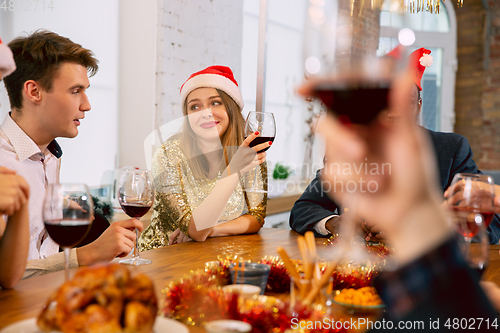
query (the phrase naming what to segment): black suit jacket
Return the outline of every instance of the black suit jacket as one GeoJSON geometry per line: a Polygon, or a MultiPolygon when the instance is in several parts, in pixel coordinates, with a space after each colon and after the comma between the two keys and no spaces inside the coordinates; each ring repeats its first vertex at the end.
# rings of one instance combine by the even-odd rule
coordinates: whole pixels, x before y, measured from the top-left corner
{"type": "MultiPolygon", "coordinates": [[[[452,181],[455,174],[460,173],[482,173],[477,168],[476,164],[472,158],[473,154],[467,139],[459,134],[451,133],[436,132],[421,128],[429,134],[434,150],[438,167],[439,181],[439,185],[444,193],[452,181]]],[[[317,233],[314,229],[315,224],[324,218],[335,214],[339,214],[340,209],[336,203],[329,198],[327,194],[322,191],[320,176],[322,170],[318,170],[316,177],[309,185],[301,196],[295,203],[292,209],[289,222],[292,229],[302,234],[310,230],[314,232],[317,237],[326,237],[317,233]]],[[[498,243],[500,236],[500,221],[498,215],[496,215],[488,228],[490,243],[498,243]]]]}

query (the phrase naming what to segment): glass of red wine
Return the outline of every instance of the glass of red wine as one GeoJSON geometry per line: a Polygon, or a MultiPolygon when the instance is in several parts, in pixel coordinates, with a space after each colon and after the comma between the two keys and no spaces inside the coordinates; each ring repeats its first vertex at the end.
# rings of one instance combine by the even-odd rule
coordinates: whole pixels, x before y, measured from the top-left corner
{"type": "Polygon", "coordinates": [[[495,195],[494,182],[491,176],[480,174],[474,174],[460,173],[455,175],[448,190],[446,201],[448,207],[451,212],[451,220],[455,229],[460,236],[459,239],[462,252],[471,267],[476,270],[481,272],[487,264],[487,253],[488,237],[486,229],[492,220],[494,215],[494,197],[495,195]],[[471,242],[478,243],[471,246],[471,242]]]}
{"type": "Polygon", "coordinates": [[[70,249],[75,246],[85,237],[89,230],[93,220],[93,202],[87,186],[84,184],[52,184],[47,187],[44,204],[43,215],[45,227],[50,237],[63,248],[65,255],[65,280],[69,281],[69,271],[70,249]]]}
{"type": "Polygon", "coordinates": [[[488,259],[489,239],[485,224],[481,222],[482,217],[480,214],[475,216],[476,224],[476,233],[472,239],[472,243],[465,237],[461,234],[457,234],[458,241],[461,251],[465,258],[470,268],[477,273],[479,279],[488,265],[488,259]]]}
{"type": "MultiPolygon", "coordinates": [[[[153,180],[149,171],[137,169],[126,169],[122,171],[117,188],[117,197],[122,208],[129,217],[139,219],[147,213],[153,204],[154,200],[154,189],[153,180]]],[[[151,260],[140,258],[138,246],[138,230],[135,229],[136,235],[136,239],[132,258],[125,259],[118,261],[122,264],[135,265],[141,265],[152,264],[151,260]]]]}
{"type": "MultiPolygon", "coordinates": [[[[245,124],[245,137],[247,137],[253,133],[259,132],[258,136],[248,145],[251,147],[267,142],[273,142],[276,134],[276,127],[274,115],[275,114],[267,112],[252,111],[248,113],[245,124]]],[[[251,187],[245,190],[249,192],[268,193],[263,187],[259,185],[257,176],[260,170],[260,165],[255,168],[255,175],[253,183],[251,187]]],[[[264,152],[266,151],[271,147],[268,147],[258,152],[264,152]]],[[[267,179],[262,179],[262,182],[267,182],[267,179]]]]}

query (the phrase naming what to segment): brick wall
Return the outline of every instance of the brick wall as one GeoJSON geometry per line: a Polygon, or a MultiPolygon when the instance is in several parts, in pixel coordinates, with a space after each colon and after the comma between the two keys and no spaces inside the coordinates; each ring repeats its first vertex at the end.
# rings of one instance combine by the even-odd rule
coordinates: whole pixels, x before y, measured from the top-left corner
{"type": "Polygon", "coordinates": [[[240,82],[241,63],[243,1],[225,0],[201,0],[197,1],[181,0],[161,0],[159,4],[157,59],[157,81],[155,126],[158,127],[183,115],[180,105],[179,90],[183,82],[194,72],[214,64],[221,64],[229,66],[233,69],[236,79],[240,82]]]}
{"type": "Polygon", "coordinates": [[[362,2],[357,1],[354,3],[353,16],[353,54],[354,58],[363,57],[367,54],[371,56],[375,55],[379,44],[380,24],[380,10],[372,9],[370,1],[362,2]],[[361,2],[364,6],[361,10],[361,2]]]}
{"type": "Polygon", "coordinates": [[[457,47],[458,69],[456,79],[455,109],[456,117],[455,132],[462,134],[469,140],[474,154],[474,158],[480,169],[500,169],[500,0],[489,1],[485,9],[481,0],[464,0],[464,8],[456,8],[457,22],[457,47]]]}
{"type": "MultiPolygon", "coordinates": [[[[352,40],[349,46],[350,50],[339,50],[344,57],[351,59],[361,59],[366,55],[374,56],[378,47],[380,28],[380,10],[376,9],[372,9],[370,1],[365,2],[355,1],[353,6],[351,0],[339,0],[339,16],[342,17],[348,21],[349,28],[344,29],[352,34],[352,40]]],[[[342,36],[339,35],[340,41],[342,36]]]]}

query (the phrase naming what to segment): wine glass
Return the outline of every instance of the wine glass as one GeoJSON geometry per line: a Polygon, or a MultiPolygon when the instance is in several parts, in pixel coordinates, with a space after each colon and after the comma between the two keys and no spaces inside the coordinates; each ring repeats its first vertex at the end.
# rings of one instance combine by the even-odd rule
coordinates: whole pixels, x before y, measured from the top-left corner
{"type": "Polygon", "coordinates": [[[65,255],[65,280],[69,281],[69,271],[70,249],[79,243],[85,237],[89,230],[93,220],[93,201],[87,186],[84,184],[50,184],[47,188],[44,204],[43,215],[45,227],[50,237],[63,248],[65,255]]]}
{"type": "Polygon", "coordinates": [[[472,239],[472,243],[465,237],[461,233],[457,233],[457,239],[460,249],[470,268],[477,273],[479,279],[488,265],[488,259],[489,239],[485,224],[483,223],[481,215],[475,215],[475,228],[477,231],[472,239]]]}
{"type": "MultiPolygon", "coordinates": [[[[250,148],[260,144],[271,141],[272,142],[274,141],[276,133],[276,129],[275,120],[273,113],[254,111],[250,111],[246,119],[245,126],[245,137],[247,137],[253,133],[259,132],[258,136],[249,144],[250,148]]],[[[260,165],[255,168],[255,175],[252,187],[245,190],[249,192],[268,193],[264,188],[258,186],[257,175],[260,170],[260,165]]],[[[258,152],[263,152],[267,151],[271,147],[268,147],[258,152]]]]}
{"type": "MultiPolygon", "coordinates": [[[[121,174],[118,185],[117,194],[119,203],[124,211],[129,217],[139,219],[148,212],[152,205],[154,200],[154,187],[152,178],[150,174],[147,170],[133,169],[124,169],[121,174]]],[[[140,258],[138,246],[138,230],[135,228],[136,238],[134,247],[133,258],[125,259],[118,261],[122,264],[135,265],[141,265],[152,264],[151,260],[140,258]]]]}
{"type": "Polygon", "coordinates": [[[492,220],[494,215],[494,197],[495,195],[494,182],[491,176],[480,174],[474,174],[460,173],[455,175],[449,188],[446,199],[446,203],[451,212],[451,221],[456,231],[461,235],[459,241],[462,252],[467,261],[472,268],[480,271],[484,270],[487,260],[487,246],[489,242],[486,229],[492,220]],[[477,245],[471,246],[471,241],[477,242],[477,245]]]}

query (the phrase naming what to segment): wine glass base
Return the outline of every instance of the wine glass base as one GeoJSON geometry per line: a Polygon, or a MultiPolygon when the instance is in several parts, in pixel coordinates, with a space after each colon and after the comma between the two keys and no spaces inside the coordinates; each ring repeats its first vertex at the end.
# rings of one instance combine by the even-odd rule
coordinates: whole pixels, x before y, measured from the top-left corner
{"type": "Polygon", "coordinates": [[[137,258],[131,258],[127,259],[123,259],[119,261],[120,264],[131,265],[137,266],[138,265],[147,265],[152,263],[152,261],[147,259],[137,258]]]}

